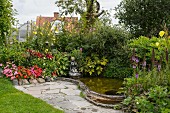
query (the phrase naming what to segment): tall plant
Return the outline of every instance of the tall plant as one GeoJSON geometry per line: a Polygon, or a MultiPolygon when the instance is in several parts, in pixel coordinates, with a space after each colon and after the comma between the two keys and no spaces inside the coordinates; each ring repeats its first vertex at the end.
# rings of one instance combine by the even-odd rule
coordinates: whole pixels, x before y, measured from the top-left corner
{"type": "Polygon", "coordinates": [[[14,10],[12,9],[13,5],[12,4],[12,0],[0,0],[0,45],[3,45],[7,43],[7,36],[8,38],[11,33],[11,30],[13,24],[14,26],[15,18],[13,17],[14,13],[14,10]]]}

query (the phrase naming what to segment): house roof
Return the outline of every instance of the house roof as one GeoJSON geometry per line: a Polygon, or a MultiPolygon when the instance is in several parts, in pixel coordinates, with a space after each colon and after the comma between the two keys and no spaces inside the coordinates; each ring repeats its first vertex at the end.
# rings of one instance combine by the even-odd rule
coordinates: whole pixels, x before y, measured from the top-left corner
{"type": "Polygon", "coordinates": [[[48,23],[50,23],[56,20],[59,20],[65,22],[63,23],[67,23],[65,27],[67,29],[70,31],[70,29],[71,29],[76,25],[74,24],[78,22],[78,17],[66,17],[62,18],[60,17],[58,12],[54,12],[54,17],[49,17],[41,16],[37,16],[36,22],[36,26],[38,26],[42,27],[44,23],[50,22],[48,23]]]}

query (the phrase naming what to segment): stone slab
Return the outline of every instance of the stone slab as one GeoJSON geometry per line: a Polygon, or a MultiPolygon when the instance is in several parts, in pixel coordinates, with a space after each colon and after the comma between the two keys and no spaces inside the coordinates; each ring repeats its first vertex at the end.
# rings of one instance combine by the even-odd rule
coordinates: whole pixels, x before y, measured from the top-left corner
{"type": "Polygon", "coordinates": [[[60,92],[65,94],[68,95],[80,95],[80,92],[82,91],[78,90],[68,89],[61,89],[60,92]]]}
{"type": "Polygon", "coordinates": [[[25,93],[32,95],[40,95],[41,93],[41,91],[25,91],[25,93]]]}
{"type": "Polygon", "coordinates": [[[85,99],[81,97],[72,95],[66,95],[65,98],[67,100],[72,100],[81,101],[85,101],[85,99]]]}
{"type": "Polygon", "coordinates": [[[79,88],[75,85],[65,85],[65,87],[67,87],[69,89],[77,89],[79,88]]]}
{"type": "Polygon", "coordinates": [[[47,90],[42,92],[42,94],[55,94],[59,93],[60,89],[56,89],[54,90],[47,90]]]}
{"type": "Polygon", "coordinates": [[[34,87],[32,87],[26,88],[31,91],[42,90],[49,89],[49,86],[38,86],[34,87]]]}
{"type": "Polygon", "coordinates": [[[83,101],[70,100],[69,99],[70,102],[79,107],[79,108],[92,106],[93,105],[85,100],[83,101]]]}
{"type": "Polygon", "coordinates": [[[23,91],[27,91],[28,90],[21,86],[15,86],[15,88],[19,90],[25,92],[23,91]]]}
{"type": "Polygon", "coordinates": [[[58,102],[57,105],[58,106],[63,109],[67,110],[72,109],[76,107],[78,106],[76,106],[70,102],[68,101],[64,101],[62,102],[58,102]]]}
{"type": "Polygon", "coordinates": [[[56,85],[50,85],[50,89],[64,89],[67,88],[63,85],[58,85],[54,84],[56,85]]]}

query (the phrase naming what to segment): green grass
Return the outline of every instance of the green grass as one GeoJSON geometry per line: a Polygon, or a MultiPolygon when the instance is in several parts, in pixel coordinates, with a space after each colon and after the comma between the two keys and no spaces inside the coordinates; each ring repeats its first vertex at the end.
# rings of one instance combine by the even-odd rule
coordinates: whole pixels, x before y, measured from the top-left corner
{"type": "Polygon", "coordinates": [[[0,78],[0,113],[65,113],[62,111],[57,109],[43,101],[39,99],[32,97],[31,95],[25,94],[22,92],[15,89],[11,83],[11,82],[6,79],[2,78],[0,78]]]}

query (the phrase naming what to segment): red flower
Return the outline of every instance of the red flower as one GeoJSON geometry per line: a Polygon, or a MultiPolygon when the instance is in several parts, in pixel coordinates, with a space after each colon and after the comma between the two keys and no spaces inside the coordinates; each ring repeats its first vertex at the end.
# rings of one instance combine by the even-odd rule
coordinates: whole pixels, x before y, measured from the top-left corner
{"type": "Polygon", "coordinates": [[[50,54],[46,54],[46,58],[51,59],[54,57],[50,54]]]}
{"type": "Polygon", "coordinates": [[[25,80],[27,77],[25,74],[24,76],[25,80]]]}

